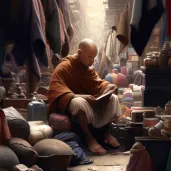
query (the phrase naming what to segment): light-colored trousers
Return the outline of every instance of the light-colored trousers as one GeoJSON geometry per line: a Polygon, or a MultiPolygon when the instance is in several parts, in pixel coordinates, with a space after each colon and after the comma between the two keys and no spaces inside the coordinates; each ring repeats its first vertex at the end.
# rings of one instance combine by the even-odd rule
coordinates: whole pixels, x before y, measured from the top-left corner
{"type": "Polygon", "coordinates": [[[100,128],[110,123],[120,116],[121,116],[121,110],[119,102],[118,97],[117,95],[112,94],[109,100],[106,110],[104,110],[104,106],[102,105],[95,106],[91,107],[89,103],[84,99],[80,97],[74,98],[71,101],[69,107],[69,112],[73,115],[71,116],[76,116],[80,110],[84,112],[86,115],[87,121],[89,125],[91,123],[93,127],[98,128],[100,128]]]}

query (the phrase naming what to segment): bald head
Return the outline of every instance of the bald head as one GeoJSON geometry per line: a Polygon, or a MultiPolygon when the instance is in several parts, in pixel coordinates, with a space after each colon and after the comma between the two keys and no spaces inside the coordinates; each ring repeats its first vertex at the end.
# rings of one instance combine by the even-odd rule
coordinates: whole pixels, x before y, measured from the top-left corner
{"type": "Polygon", "coordinates": [[[79,45],[79,49],[83,50],[87,49],[85,50],[91,49],[95,51],[97,51],[97,48],[95,42],[90,39],[85,39],[81,41],[79,45]]]}
{"type": "Polygon", "coordinates": [[[94,59],[97,54],[97,47],[95,43],[95,42],[90,39],[85,39],[81,41],[79,45],[78,53],[78,57],[81,63],[86,66],[88,67],[92,65],[94,61],[94,59]]]}

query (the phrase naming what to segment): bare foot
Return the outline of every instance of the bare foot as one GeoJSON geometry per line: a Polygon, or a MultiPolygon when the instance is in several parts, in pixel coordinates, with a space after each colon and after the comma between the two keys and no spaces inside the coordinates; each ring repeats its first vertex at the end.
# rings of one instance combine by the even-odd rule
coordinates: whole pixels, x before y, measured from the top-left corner
{"type": "Polygon", "coordinates": [[[120,145],[116,138],[115,138],[109,133],[108,132],[105,136],[105,139],[106,143],[114,147],[119,147],[120,145]]]}
{"type": "Polygon", "coordinates": [[[98,145],[97,141],[92,137],[87,139],[88,145],[89,150],[94,153],[103,154],[107,153],[106,152],[106,151],[99,143],[98,145]]]}

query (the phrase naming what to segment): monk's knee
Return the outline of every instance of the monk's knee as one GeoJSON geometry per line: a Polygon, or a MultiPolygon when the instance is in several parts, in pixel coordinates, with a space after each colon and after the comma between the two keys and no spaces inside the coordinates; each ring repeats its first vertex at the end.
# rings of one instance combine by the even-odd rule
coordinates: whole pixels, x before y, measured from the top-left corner
{"type": "Polygon", "coordinates": [[[88,102],[84,99],[80,97],[76,97],[78,98],[73,98],[70,103],[69,107],[69,111],[70,111],[72,115],[76,116],[77,115],[85,114],[84,109],[87,105],[88,102]]]}

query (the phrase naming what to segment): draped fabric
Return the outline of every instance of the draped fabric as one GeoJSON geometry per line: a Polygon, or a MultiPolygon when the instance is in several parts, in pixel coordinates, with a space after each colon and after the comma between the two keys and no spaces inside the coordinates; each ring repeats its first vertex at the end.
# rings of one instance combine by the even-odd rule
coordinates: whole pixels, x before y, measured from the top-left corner
{"type": "Polygon", "coordinates": [[[160,0],[149,1],[152,3],[150,3],[146,0],[140,1],[142,0],[134,0],[134,7],[132,13],[132,17],[130,25],[131,25],[131,43],[138,55],[141,56],[147,43],[149,39],[153,29],[155,25],[158,21],[162,15],[164,11],[163,4],[160,0]]]}

